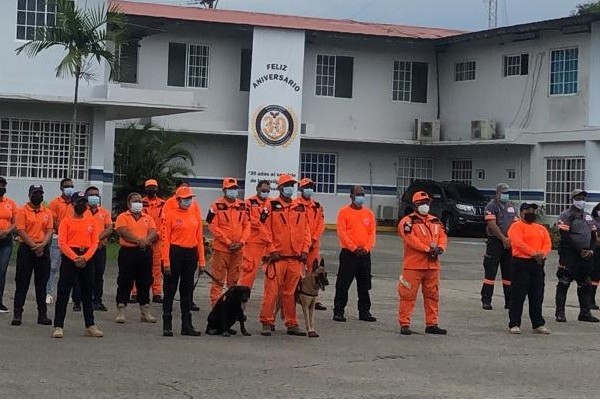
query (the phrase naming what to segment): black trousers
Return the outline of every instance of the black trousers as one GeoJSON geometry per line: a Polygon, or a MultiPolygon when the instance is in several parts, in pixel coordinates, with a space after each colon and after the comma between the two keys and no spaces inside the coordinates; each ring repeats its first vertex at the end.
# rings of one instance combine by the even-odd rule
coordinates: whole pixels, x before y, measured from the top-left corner
{"type": "Polygon", "coordinates": [[[32,273],[34,274],[34,280],[37,306],[39,316],[46,316],[47,312],[46,297],[46,286],[50,272],[50,265],[49,246],[45,247],[42,257],[37,257],[31,249],[26,244],[21,244],[17,251],[17,258],[15,276],[16,289],[14,300],[14,314],[17,318],[22,316],[24,306],[28,290],[30,285],[32,273]]]}
{"type": "Polygon", "coordinates": [[[589,314],[590,308],[592,289],[591,280],[590,276],[593,274],[594,264],[594,258],[584,259],[576,252],[566,250],[562,250],[559,261],[560,265],[557,271],[557,276],[558,280],[556,294],[556,305],[557,313],[564,311],[568,289],[574,279],[578,285],[577,290],[580,309],[580,314],[585,315],[589,314]]]}
{"type": "Polygon", "coordinates": [[[198,263],[198,256],[196,248],[184,248],[172,245],[171,244],[169,254],[170,260],[171,276],[165,275],[163,282],[163,290],[164,294],[163,305],[163,316],[172,316],[174,298],[179,286],[180,304],[182,319],[189,318],[191,314],[192,292],[194,282],[194,278],[198,263]]]}
{"type": "Polygon", "coordinates": [[[338,314],[343,314],[348,301],[348,291],[354,279],[356,278],[356,282],[358,297],[358,310],[360,315],[369,315],[371,304],[369,292],[371,288],[371,258],[370,253],[359,256],[347,249],[342,249],[339,256],[339,268],[336,280],[336,289],[334,301],[334,313],[338,314]]]}
{"type": "Polygon", "coordinates": [[[494,289],[494,282],[497,276],[498,266],[500,266],[505,300],[505,306],[507,306],[510,298],[510,294],[511,276],[510,277],[512,253],[510,249],[504,249],[502,241],[495,237],[491,236],[487,238],[486,249],[486,253],[483,260],[484,274],[484,282],[481,291],[481,302],[487,304],[491,303],[494,289]]]}
{"type": "Polygon", "coordinates": [[[592,270],[590,274],[591,281],[597,286],[600,281],[600,249],[598,249],[598,250],[594,252],[594,262],[592,270]]]}
{"type": "Polygon", "coordinates": [[[152,251],[149,247],[145,249],[125,247],[120,247],[118,255],[118,266],[119,270],[117,282],[117,289],[116,300],[117,304],[127,305],[135,281],[138,289],[137,299],[140,305],[146,305],[150,303],[149,291],[153,281],[152,272],[152,251]]]}
{"type": "Polygon", "coordinates": [[[68,303],[69,295],[73,287],[76,285],[80,288],[80,292],[85,326],[88,327],[94,325],[93,305],[92,305],[94,270],[91,260],[82,268],[76,267],[74,261],[62,254],[62,259],[57,291],[57,298],[55,308],[55,312],[54,327],[64,327],[64,322],[68,303]]]}
{"type": "MultiPolygon", "coordinates": [[[[97,250],[90,261],[93,265],[93,274],[94,278],[93,293],[93,304],[97,305],[102,304],[102,300],[104,283],[104,276],[106,264],[106,247],[102,247],[97,250]]],[[[77,304],[81,303],[81,290],[78,283],[76,282],[73,287],[72,296],[73,302],[77,304]]]]}
{"type": "Polygon", "coordinates": [[[545,280],[544,266],[538,264],[534,259],[513,258],[511,268],[512,283],[510,294],[509,321],[509,327],[520,326],[525,298],[528,297],[529,307],[529,313],[533,329],[546,325],[542,313],[542,304],[543,304],[545,280]]]}

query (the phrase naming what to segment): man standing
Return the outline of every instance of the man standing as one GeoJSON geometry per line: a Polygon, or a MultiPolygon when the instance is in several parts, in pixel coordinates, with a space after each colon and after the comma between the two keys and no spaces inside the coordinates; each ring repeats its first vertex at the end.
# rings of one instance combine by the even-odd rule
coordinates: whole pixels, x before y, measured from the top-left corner
{"type": "Polygon", "coordinates": [[[336,281],[336,289],[334,301],[334,313],[333,320],[339,322],[345,322],[344,310],[348,300],[348,291],[352,281],[356,278],[358,297],[359,320],[370,322],[376,321],[375,317],[371,315],[370,310],[371,304],[369,292],[371,288],[371,252],[374,247],[376,239],[376,227],[374,215],[368,208],[364,207],[365,197],[365,190],[360,186],[353,186],[350,192],[351,204],[342,208],[338,213],[337,224],[337,231],[341,249],[339,257],[339,268],[336,281]]]}
{"type": "Polygon", "coordinates": [[[261,238],[261,224],[260,217],[270,193],[270,182],[267,180],[260,180],[256,186],[257,194],[251,197],[246,200],[246,209],[249,215],[250,221],[250,234],[246,244],[243,248],[243,263],[241,276],[238,282],[239,285],[246,286],[252,289],[254,284],[255,278],[266,252],[266,248],[265,244],[261,238]]]}
{"type": "Polygon", "coordinates": [[[484,272],[484,278],[481,293],[482,308],[485,310],[492,310],[492,299],[495,281],[499,265],[500,265],[505,302],[505,309],[509,309],[510,289],[510,269],[511,257],[510,242],[507,236],[508,229],[517,218],[517,213],[515,205],[510,201],[509,186],[505,183],[499,183],[496,189],[496,197],[489,202],[485,208],[485,218],[487,225],[486,230],[488,238],[483,262],[484,272]]]}
{"type": "Polygon", "coordinates": [[[594,322],[599,322],[600,320],[592,315],[590,310],[591,292],[591,282],[590,275],[592,271],[596,246],[597,231],[592,216],[584,211],[587,194],[586,190],[576,189],[571,192],[572,206],[561,214],[558,219],[558,227],[560,231],[561,238],[559,246],[559,267],[557,271],[558,282],[556,292],[556,322],[566,322],[565,306],[569,285],[575,279],[578,285],[577,292],[580,306],[579,321],[594,322]]]}
{"type": "Polygon", "coordinates": [[[16,227],[16,217],[18,209],[15,202],[6,196],[6,188],[7,182],[4,177],[0,177],[0,313],[8,313],[9,311],[7,307],[3,304],[3,297],[5,286],[6,275],[13,248],[13,233],[16,227]]]}
{"type": "Polygon", "coordinates": [[[404,246],[403,269],[398,281],[399,305],[399,322],[402,335],[409,335],[413,333],[410,328],[411,317],[414,310],[419,287],[422,286],[424,304],[426,319],[426,327],[425,332],[431,334],[445,335],[447,331],[438,327],[440,265],[439,256],[445,251],[447,243],[447,236],[443,226],[439,219],[429,214],[431,200],[427,192],[419,191],[414,194],[412,200],[416,211],[402,219],[398,226],[398,232],[403,240],[404,246]]]}
{"type": "Polygon", "coordinates": [[[144,212],[151,216],[155,223],[158,236],[157,241],[152,244],[152,269],[153,281],[151,289],[152,291],[152,302],[157,303],[162,303],[163,277],[161,267],[161,253],[162,245],[160,242],[161,224],[163,208],[166,201],[158,196],[158,182],[154,179],[150,179],[145,182],[145,195],[142,199],[143,207],[144,212]]]}
{"type": "Polygon", "coordinates": [[[222,186],[223,196],[211,205],[206,220],[209,225],[209,229],[213,235],[213,250],[211,266],[211,271],[214,278],[211,284],[210,295],[211,306],[212,308],[221,297],[224,283],[229,288],[233,287],[239,280],[243,261],[243,249],[250,234],[250,224],[245,203],[238,199],[238,184],[235,178],[224,178],[222,186]]]}
{"type": "Polygon", "coordinates": [[[306,263],[311,240],[309,224],[305,206],[293,200],[294,186],[297,182],[291,175],[283,174],[278,177],[278,189],[281,195],[276,199],[269,200],[261,216],[263,237],[267,250],[269,261],[265,275],[263,300],[260,315],[260,321],[262,325],[261,335],[270,336],[275,324],[275,308],[278,297],[280,296],[288,335],[306,336],[306,332],[299,328],[296,310],[295,291],[302,272],[303,264],[306,263]]]}
{"type": "MultiPolygon", "coordinates": [[[[303,178],[300,182],[299,187],[300,195],[297,201],[306,207],[311,233],[311,246],[308,254],[307,265],[311,269],[314,262],[319,263],[321,259],[320,250],[321,242],[321,238],[325,230],[324,215],[323,207],[312,198],[315,188],[315,184],[310,178],[303,178]]],[[[318,298],[314,309],[321,310],[326,310],[326,307],[322,305],[320,298],[318,298]]]]}

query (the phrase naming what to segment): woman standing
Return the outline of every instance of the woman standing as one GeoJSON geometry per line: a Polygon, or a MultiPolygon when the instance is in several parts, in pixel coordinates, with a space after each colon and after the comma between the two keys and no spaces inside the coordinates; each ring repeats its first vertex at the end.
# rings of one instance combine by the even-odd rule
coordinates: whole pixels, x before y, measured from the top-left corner
{"type": "Polygon", "coordinates": [[[162,258],[163,256],[164,288],[163,317],[163,336],[173,336],[172,325],[172,309],[174,296],[179,284],[180,302],[182,323],[181,334],[191,336],[200,336],[200,332],[195,330],[192,324],[191,310],[194,275],[197,268],[201,272],[205,265],[202,221],[199,213],[192,208],[194,194],[189,187],[182,186],[177,189],[175,196],[179,207],[169,211],[165,216],[163,228],[164,236],[162,258]]]}
{"type": "Polygon", "coordinates": [[[14,201],[6,196],[6,188],[7,182],[4,177],[0,177],[0,313],[8,313],[9,311],[3,303],[3,296],[5,285],[6,274],[13,247],[13,233],[16,227],[16,219],[17,207],[14,201]]]}
{"type": "Polygon", "coordinates": [[[118,287],[116,296],[117,312],[115,323],[125,323],[125,309],[135,280],[138,290],[137,300],[140,306],[141,316],[141,322],[156,323],[157,319],[150,314],[149,305],[150,301],[149,292],[152,281],[152,245],[158,238],[155,224],[151,216],[143,212],[142,196],[136,192],[128,194],[127,203],[128,211],[122,213],[116,218],[115,229],[120,238],[120,247],[118,257],[118,266],[119,270],[117,282],[118,287]]]}

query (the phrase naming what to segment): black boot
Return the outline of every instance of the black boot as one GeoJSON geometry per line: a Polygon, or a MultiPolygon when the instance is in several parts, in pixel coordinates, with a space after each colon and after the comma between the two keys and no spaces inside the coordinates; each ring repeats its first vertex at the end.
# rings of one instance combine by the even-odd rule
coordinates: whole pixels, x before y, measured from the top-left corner
{"type": "Polygon", "coordinates": [[[172,323],[172,315],[168,314],[164,314],[166,315],[163,315],[163,336],[167,337],[171,337],[173,336],[172,323]]]}
{"type": "Polygon", "coordinates": [[[22,313],[20,312],[16,312],[15,310],[13,319],[11,323],[12,326],[20,326],[22,323],[22,313]]]}
{"type": "Polygon", "coordinates": [[[596,302],[596,298],[597,286],[591,286],[590,295],[590,309],[593,310],[600,310],[600,307],[598,306],[596,302]]]}
{"type": "Polygon", "coordinates": [[[592,315],[590,311],[590,293],[591,285],[584,285],[582,286],[578,286],[577,292],[579,301],[580,309],[580,313],[578,317],[578,321],[591,322],[600,322],[600,320],[592,315]]]}
{"type": "Polygon", "coordinates": [[[483,284],[481,291],[481,296],[482,308],[485,310],[492,310],[492,305],[491,305],[494,287],[495,286],[491,285],[483,284]]]}
{"type": "Polygon", "coordinates": [[[191,314],[186,314],[188,315],[182,315],[182,322],[181,335],[184,336],[200,336],[201,332],[196,330],[192,324],[191,314]]]}
{"type": "Polygon", "coordinates": [[[557,285],[556,292],[555,303],[556,301],[556,309],[555,316],[557,322],[567,322],[565,314],[565,306],[568,289],[569,285],[559,281],[557,285]]]}
{"type": "Polygon", "coordinates": [[[44,325],[46,325],[47,326],[52,324],[52,320],[50,318],[49,319],[45,313],[38,315],[38,317],[37,324],[44,325]]]}
{"type": "Polygon", "coordinates": [[[426,327],[425,332],[429,334],[442,335],[446,335],[448,330],[440,328],[438,325],[432,325],[434,326],[430,326],[426,327]]]}

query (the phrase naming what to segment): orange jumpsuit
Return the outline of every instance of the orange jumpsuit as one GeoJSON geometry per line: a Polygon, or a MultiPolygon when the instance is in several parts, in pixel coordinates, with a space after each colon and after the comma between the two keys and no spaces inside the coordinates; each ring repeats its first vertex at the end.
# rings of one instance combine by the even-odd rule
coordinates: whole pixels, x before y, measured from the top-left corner
{"type": "Polygon", "coordinates": [[[275,322],[274,312],[279,292],[281,293],[282,307],[285,318],[286,327],[299,326],[296,312],[295,291],[302,272],[303,266],[300,257],[302,253],[308,253],[311,242],[310,228],[305,205],[295,201],[289,203],[280,198],[267,201],[267,204],[261,215],[262,227],[262,238],[267,248],[267,253],[271,254],[277,252],[282,258],[267,265],[262,305],[259,319],[262,324],[274,326],[275,322]]]}
{"type": "Polygon", "coordinates": [[[266,248],[265,244],[261,238],[261,223],[260,218],[261,214],[267,202],[255,195],[246,200],[246,210],[249,215],[250,223],[250,234],[243,248],[243,262],[241,276],[238,282],[238,285],[246,286],[252,289],[255,281],[256,274],[262,263],[262,259],[266,252],[266,248]]]}
{"type": "Polygon", "coordinates": [[[439,249],[446,250],[447,238],[444,228],[439,219],[431,215],[423,216],[415,212],[403,218],[398,225],[398,234],[403,239],[404,247],[403,270],[398,282],[399,304],[399,320],[400,326],[410,326],[411,318],[414,309],[419,286],[422,286],[426,319],[426,326],[433,326],[438,324],[438,310],[440,269],[439,258],[431,259],[428,254],[432,244],[436,244],[439,249]]]}
{"type": "Polygon", "coordinates": [[[250,224],[249,219],[244,201],[238,199],[230,201],[223,197],[212,204],[206,219],[209,225],[209,230],[214,235],[211,268],[212,275],[219,282],[212,281],[210,293],[210,300],[213,307],[222,295],[223,284],[230,288],[238,282],[242,268],[243,256],[243,249],[230,250],[230,246],[234,243],[240,243],[244,246],[250,235],[250,224]]]}
{"type": "Polygon", "coordinates": [[[321,238],[325,230],[324,213],[322,206],[317,202],[311,199],[306,199],[300,195],[297,200],[299,204],[304,204],[306,208],[311,234],[311,246],[308,255],[307,266],[312,267],[314,261],[320,262],[321,257],[320,254],[321,238]]]}
{"type": "MultiPolygon", "coordinates": [[[[158,197],[151,198],[146,196],[142,198],[143,208],[144,212],[151,216],[155,224],[158,237],[158,239],[152,246],[152,267],[153,283],[151,288],[153,296],[162,295],[163,285],[163,277],[161,267],[161,252],[162,246],[161,241],[161,228],[163,216],[163,208],[165,204],[165,200],[158,197]]],[[[136,295],[136,288],[135,285],[131,295],[136,295]]]]}

